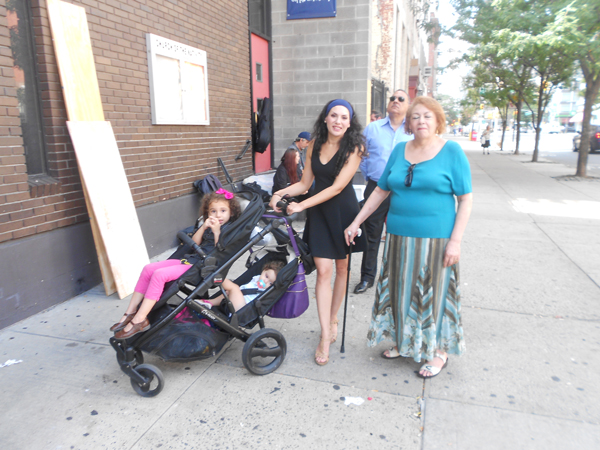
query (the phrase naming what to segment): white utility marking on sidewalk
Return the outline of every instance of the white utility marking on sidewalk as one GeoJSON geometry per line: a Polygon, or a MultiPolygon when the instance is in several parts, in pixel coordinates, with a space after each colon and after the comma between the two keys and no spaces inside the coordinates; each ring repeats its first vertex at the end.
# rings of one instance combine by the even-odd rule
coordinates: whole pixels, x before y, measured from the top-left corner
{"type": "Polygon", "coordinates": [[[600,220],[600,202],[590,201],[576,201],[566,200],[559,202],[544,199],[534,200],[520,198],[511,201],[513,208],[518,212],[537,215],[580,218],[593,219],[600,220]]]}

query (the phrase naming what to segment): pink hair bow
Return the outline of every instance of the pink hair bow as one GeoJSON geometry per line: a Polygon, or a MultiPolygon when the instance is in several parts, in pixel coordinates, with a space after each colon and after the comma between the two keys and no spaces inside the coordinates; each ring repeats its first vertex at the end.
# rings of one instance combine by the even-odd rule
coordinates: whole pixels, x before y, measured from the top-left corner
{"type": "Polygon", "coordinates": [[[233,199],[234,195],[234,194],[222,188],[221,188],[214,192],[217,194],[221,194],[224,195],[226,199],[231,200],[229,199],[233,199]]]}

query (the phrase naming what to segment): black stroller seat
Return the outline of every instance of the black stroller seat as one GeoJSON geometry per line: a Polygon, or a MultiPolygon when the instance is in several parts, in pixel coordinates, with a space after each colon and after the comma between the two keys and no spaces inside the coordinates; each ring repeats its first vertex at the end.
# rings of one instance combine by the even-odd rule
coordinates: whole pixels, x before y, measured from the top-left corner
{"type": "MultiPolygon", "coordinates": [[[[251,372],[258,375],[270,374],[283,363],[287,348],[284,336],[277,330],[265,328],[263,317],[284,294],[296,275],[299,262],[303,262],[307,275],[315,268],[305,243],[296,238],[285,219],[264,215],[265,207],[259,195],[249,191],[235,194],[248,202],[241,215],[226,232],[222,233],[215,249],[208,254],[202,254],[200,260],[170,286],[166,288],[157,305],[149,315],[151,328],[126,340],[109,339],[117,354],[117,360],[122,371],[130,377],[132,386],[138,394],[149,397],[159,394],[164,386],[164,377],[158,367],[143,363],[143,351],[154,354],[166,361],[188,361],[208,358],[219,353],[228,340],[235,338],[245,342],[242,358],[245,367],[251,372]],[[210,289],[218,288],[235,262],[269,234],[273,234],[279,246],[251,264],[247,271],[233,281],[240,286],[261,272],[262,265],[269,259],[279,259],[287,263],[280,271],[273,285],[260,294],[255,300],[236,311],[228,299],[222,302],[221,308],[208,308],[198,300],[210,298],[210,289]],[[290,243],[292,238],[298,244],[299,254],[281,249],[290,243]],[[266,224],[259,232],[252,233],[259,222],[266,224]],[[253,333],[246,331],[258,324],[261,330],[253,333]],[[289,234],[278,229],[282,225],[288,226],[289,234]]],[[[177,236],[193,251],[198,251],[198,247],[187,234],[180,232],[177,236]]]]}

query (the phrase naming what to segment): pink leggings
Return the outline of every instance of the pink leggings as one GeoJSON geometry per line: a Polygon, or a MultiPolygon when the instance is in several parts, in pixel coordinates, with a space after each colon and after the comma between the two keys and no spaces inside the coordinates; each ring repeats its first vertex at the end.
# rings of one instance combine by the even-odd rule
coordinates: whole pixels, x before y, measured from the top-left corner
{"type": "Polygon", "coordinates": [[[182,264],[180,260],[166,260],[148,264],[144,267],[136,285],[134,291],[143,294],[145,298],[158,301],[163,292],[165,284],[170,281],[178,279],[184,273],[192,267],[192,265],[182,264]]]}

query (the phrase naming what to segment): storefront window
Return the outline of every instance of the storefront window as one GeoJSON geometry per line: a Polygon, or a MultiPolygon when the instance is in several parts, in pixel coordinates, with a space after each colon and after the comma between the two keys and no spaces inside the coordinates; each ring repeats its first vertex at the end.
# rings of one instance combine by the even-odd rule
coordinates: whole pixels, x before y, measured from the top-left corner
{"type": "Polygon", "coordinates": [[[18,103],[21,122],[22,135],[26,158],[27,170],[29,175],[33,175],[46,173],[46,162],[40,99],[31,15],[30,0],[8,0],[6,4],[7,10],[7,19],[10,35],[11,49],[14,62],[14,74],[16,82],[18,103]]]}

